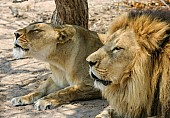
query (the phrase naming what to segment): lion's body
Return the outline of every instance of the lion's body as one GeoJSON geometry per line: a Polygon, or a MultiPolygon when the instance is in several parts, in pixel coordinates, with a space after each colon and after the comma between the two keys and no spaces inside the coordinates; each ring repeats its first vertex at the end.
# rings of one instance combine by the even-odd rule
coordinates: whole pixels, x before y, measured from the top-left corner
{"type": "Polygon", "coordinates": [[[67,25],[58,27],[53,26],[49,24],[43,23],[34,23],[22,29],[18,30],[15,34],[16,34],[16,38],[14,50],[14,58],[20,58],[24,56],[24,55],[28,55],[40,60],[44,61],[49,63],[52,74],[37,90],[27,95],[11,99],[14,106],[21,105],[30,104],[35,102],[35,108],[38,110],[44,110],[50,107],[54,107],[62,104],[68,102],[75,100],[85,100],[98,98],[101,96],[99,91],[93,88],[93,81],[90,77],[88,73],[88,65],[85,60],[88,55],[98,49],[102,44],[99,39],[97,33],[90,31],[78,26],[67,25]]]}
{"type": "Polygon", "coordinates": [[[139,11],[133,12],[133,11],[125,15],[120,16],[119,18],[115,19],[110,28],[108,32],[108,36],[109,40],[105,44],[105,45],[90,55],[87,59],[91,66],[90,71],[91,75],[95,78],[95,86],[101,89],[103,95],[109,102],[111,106],[118,116],[122,116],[125,118],[145,118],[150,116],[154,116],[166,118],[170,117],[170,36],[170,12],[158,11],[139,11]]]}

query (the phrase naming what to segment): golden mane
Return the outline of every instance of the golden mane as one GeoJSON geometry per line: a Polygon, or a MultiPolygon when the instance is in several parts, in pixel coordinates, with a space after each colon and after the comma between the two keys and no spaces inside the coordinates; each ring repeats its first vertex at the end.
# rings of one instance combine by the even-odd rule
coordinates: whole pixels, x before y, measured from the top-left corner
{"type": "Polygon", "coordinates": [[[138,36],[138,43],[145,46],[145,48],[150,49],[148,50],[153,50],[159,47],[159,43],[160,45],[162,41],[168,35],[170,35],[166,32],[169,31],[170,19],[170,14],[169,12],[165,12],[158,10],[156,11],[132,11],[128,14],[125,14],[119,17],[114,21],[112,23],[110,27],[107,35],[111,35],[112,34],[119,29],[124,29],[127,27],[129,27],[134,30],[134,31],[138,36]],[[146,39],[147,40],[144,40],[142,39],[146,39]]]}
{"type": "Polygon", "coordinates": [[[126,69],[122,75],[122,80],[121,78],[119,84],[115,84],[111,85],[104,90],[103,94],[109,101],[118,114],[123,116],[130,117],[130,116],[143,118],[147,116],[153,116],[160,115],[163,117],[169,116],[168,113],[170,114],[170,54],[170,12],[158,10],[154,11],[132,11],[129,13],[121,16],[116,19],[112,24],[109,30],[107,35],[110,36],[115,32],[120,29],[126,29],[127,27],[131,29],[135,32],[137,42],[141,49],[139,51],[134,58],[131,63],[126,69]],[[119,104],[114,104],[117,102],[119,104]]]}

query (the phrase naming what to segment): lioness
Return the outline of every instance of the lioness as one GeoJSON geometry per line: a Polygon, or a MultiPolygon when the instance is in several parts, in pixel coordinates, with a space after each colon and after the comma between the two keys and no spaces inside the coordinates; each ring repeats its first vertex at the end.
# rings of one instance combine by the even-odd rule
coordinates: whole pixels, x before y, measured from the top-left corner
{"type": "Polygon", "coordinates": [[[99,90],[95,89],[93,86],[93,81],[90,77],[88,73],[88,65],[85,59],[88,55],[96,50],[103,45],[99,39],[97,33],[83,28],[78,26],[69,25],[57,26],[52,26],[51,24],[43,23],[33,23],[24,28],[17,31],[15,33],[16,38],[14,43],[13,54],[15,58],[21,58],[26,55],[31,56],[35,58],[49,63],[52,74],[42,85],[40,85],[38,89],[31,93],[27,95],[14,98],[11,101],[13,106],[24,105],[35,103],[35,109],[39,110],[43,110],[50,109],[67,102],[77,100],[87,100],[99,98],[101,97],[99,90]]]}
{"type": "MultiPolygon", "coordinates": [[[[132,11],[115,19],[112,24],[108,32],[108,38],[104,46],[99,49],[86,58],[90,66],[90,73],[94,80],[94,85],[101,90],[103,95],[110,103],[111,107],[118,116],[125,118],[145,118],[150,116],[152,117],[154,116],[158,118],[170,118],[170,11],[165,11],[160,10],[156,11],[132,11]]],[[[104,111],[99,115],[95,116],[98,118],[105,117],[111,117],[115,118],[115,116],[109,116],[109,111],[104,111]]]]}

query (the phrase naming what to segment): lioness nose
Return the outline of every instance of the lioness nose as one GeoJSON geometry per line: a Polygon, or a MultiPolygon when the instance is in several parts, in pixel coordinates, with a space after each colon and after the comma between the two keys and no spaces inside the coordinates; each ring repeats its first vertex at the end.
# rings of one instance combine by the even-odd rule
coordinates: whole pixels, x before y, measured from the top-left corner
{"type": "Polygon", "coordinates": [[[97,62],[98,61],[92,62],[93,61],[88,61],[88,62],[90,66],[94,66],[97,62]]]}
{"type": "Polygon", "coordinates": [[[16,39],[20,37],[22,35],[18,32],[14,32],[16,39]]]}

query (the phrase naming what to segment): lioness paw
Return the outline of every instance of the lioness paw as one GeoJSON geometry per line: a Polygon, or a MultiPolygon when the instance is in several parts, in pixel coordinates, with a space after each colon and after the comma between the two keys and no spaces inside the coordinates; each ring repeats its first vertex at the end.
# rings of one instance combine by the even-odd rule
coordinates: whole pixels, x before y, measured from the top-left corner
{"type": "Polygon", "coordinates": [[[30,102],[22,97],[16,97],[12,99],[11,102],[13,106],[18,106],[23,105],[32,104],[30,102]]]}
{"type": "Polygon", "coordinates": [[[40,99],[36,101],[34,105],[34,107],[35,109],[40,111],[41,110],[45,110],[52,109],[57,105],[52,102],[50,101],[52,100],[46,99],[40,99]]]}

